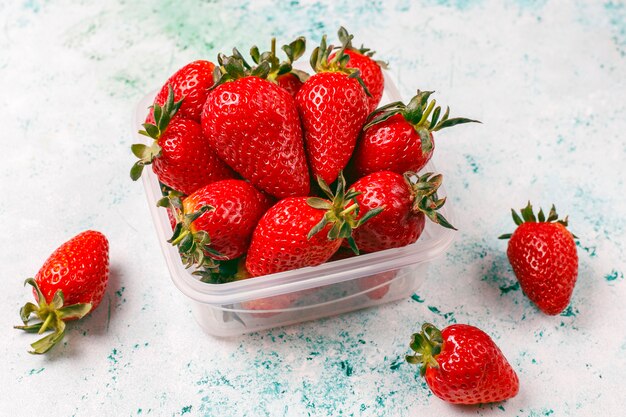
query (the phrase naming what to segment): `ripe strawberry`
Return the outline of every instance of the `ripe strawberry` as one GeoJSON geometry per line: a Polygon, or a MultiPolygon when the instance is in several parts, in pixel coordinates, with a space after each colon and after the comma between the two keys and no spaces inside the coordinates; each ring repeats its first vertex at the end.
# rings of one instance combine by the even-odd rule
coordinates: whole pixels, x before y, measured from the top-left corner
{"type": "Polygon", "coordinates": [[[521,210],[522,218],[512,209],[512,215],[517,227],[513,234],[500,235],[501,239],[510,239],[508,244],[507,255],[516,276],[524,293],[546,314],[555,315],[563,311],[569,304],[577,278],[578,270],[578,258],[574,235],[567,230],[568,219],[559,220],[554,204],[546,218],[541,209],[536,219],[529,201],[527,206],[521,210]]]}
{"type": "MultiPolygon", "coordinates": [[[[260,53],[258,47],[254,46],[250,49],[250,54],[254,62],[258,65],[265,61],[269,63],[270,69],[267,79],[275,82],[286,90],[294,97],[295,97],[300,88],[309,76],[306,72],[293,68],[292,64],[304,54],[306,47],[306,41],[304,37],[299,37],[294,41],[287,45],[283,45],[282,49],[287,56],[287,60],[281,63],[276,55],[276,39],[272,37],[271,47],[271,51],[260,53]]],[[[243,60],[240,54],[237,56],[243,60]]]]}
{"type": "Polygon", "coordinates": [[[514,397],[519,392],[519,381],[515,372],[493,340],[483,331],[473,326],[462,324],[451,325],[440,331],[430,323],[425,323],[420,333],[413,334],[410,347],[416,353],[405,356],[408,363],[420,365],[420,372],[435,395],[447,402],[457,404],[473,404],[497,402],[514,397]]]}
{"type": "Polygon", "coordinates": [[[253,69],[246,69],[242,60],[238,58],[220,56],[222,76],[220,83],[211,93],[206,101],[202,117],[202,127],[206,138],[216,153],[236,171],[258,188],[278,198],[307,195],[310,189],[309,175],[302,138],[302,132],[294,100],[287,91],[262,77],[266,77],[270,70],[268,62],[263,62],[253,69]]]}
{"type": "Polygon", "coordinates": [[[211,259],[224,260],[239,258],[247,251],[252,233],[260,218],[271,205],[271,200],[244,180],[223,180],[204,186],[182,200],[179,194],[173,193],[159,201],[159,205],[174,209],[177,216],[177,222],[172,238],[168,241],[173,245],[178,246],[183,262],[189,267],[193,265],[201,266],[212,265],[211,259]]]}
{"type": "Polygon", "coordinates": [[[303,125],[306,150],[313,177],[320,177],[329,184],[335,181],[350,159],[359,133],[364,124],[368,114],[367,93],[357,70],[346,68],[348,57],[341,48],[330,61],[328,56],[334,47],[326,47],[326,37],[324,36],[320,46],[313,51],[311,58],[311,64],[316,73],[305,82],[296,96],[296,101],[303,125]]]}
{"type": "MultiPolygon", "coordinates": [[[[210,90],[214,83],[213,74],[216,65],[208,61],[198,60],[188,64],[181,68],[170,77],[160,90],[154,101],[154,105],[164,106],[168,100],[169,92],[169,88],[174,89],[174,100],[179,101],[185,99],[176,116],[200,122],[202,109],[210,90]]],[[[156,124],[152,107],[145,123],[156,124]]]]}
{"type": "Polygon", "coordinates": [[[186,194],[190,194],[199,188],[213,182],[229,178],[233,178],[237,175],[223,162],[216,155],[203,136],[200,125],[192,120],[181,118],[175,118],[186,98],[174,103],[174,92],[170,87],[168,99],[163,107],[155,103],[154,110],[157,124],[144,123],[144,129],[140,133],[153,139],[152,145],[136,144],[131,146],[132,153],[140,159],[132,167],[130,173],[132,179],[137,180],[141,176],[144,166],[152,163],[152,168],[160,182],[176,190],[186,194]]]}
{"type": "Polygon", "coordinates": [[[325,262],[337,251],[344,239],[348,240],[356,253],[357,250],[351,235],[353,230],[364,224],[367,220],[379,213],[382,209],[371,210],[357,221],[358,204],[354,204],[355,193],[345,191],[345,181],[340,173],[336,191],[334,195],[324,181],[320,180],[320,186],[329,199],[313,197],[292,197],[280,201],[264,214],[254,231],[246,261],[246,268],[252,276],[260,276],[310,266],[315,266],[325,262]]]}
{"type": "Polygon", "coordinates": [[[437,210],[444,205],[446,198],[438,199],[437,191],[442,181],[442,176],[429,173],[420,176],[408,171],[404,176],[393,172],[385,171],[371,174],[362,178],[352,185],[351,190],[358,194],[356,200],[360,206],[360,215],[366,216],[370,210],[376,210],[384,206],[383,212],[354,232],[354,239],[358,247],[364,252],[372,252],[392,248],[405,246],[414,242],[419,238],[424,229],[426,216],[432,221],[444,227],[455,229],[437,210]]]}
{"type": "Polygon", "coordinates": [[[435,145],[432,133],[459,124],[479,121],[463,118],[448,118],[449,112],[449,107],[439,122],[439,116],[441,111],[441,107],[435,107],[436,101],[427,102],[432,92],[428,91],[422,92],[418,90],[417,95],[406,105],[400,102],[396,102],[382,107],[370,116],[370,121],[366,124],[356,147],[349,170],[350,176],[356,179],[375,172],[384,171],[391,171],[401,174],[408,171],[417,172],[423,168],[432,157],[435,145]],[[432,119],[428,120],[432,113],[432,119]]]}
{"type": "Polygon", "coordinates": [[[29,353],[44,354],[62,339],[65,333],[65,321],[79,319],[97,308],[100,303],[106,288],[109,275],[109,247],[107,239],[102,233],[95,231],[86,231],[77,235],[56,249],[45,262],[35,277],[27,279],[25,283],[31,285],[38,305],[27,303],[20,309],[20,316],[24,325],[14,327],[30,332],[41,334],[48,329],[55,329],[53,333],[31,344],[33,350],[29,353]],[[42,321],[33,324],[28,324],[32,313],[42,321]]]}
{"type": "Polygon", "coordinates": [[[387,64],[383,62],[372,59],[372,56],[376,53],[362,45],[361,48],[355,48],[352,44],[353,35],[350,35],[344,27],[340,27],[338,34],[339,39],[343,47],[345,48],[344,53],[349,56],[349,60],[346,65],[347,67],[359,70],[361,79],[371,94],[368,98],[368,114],[376,109],[382,97],[384,89],[384,77],[382,72],[382,68],[387,68],[387,64]]]}

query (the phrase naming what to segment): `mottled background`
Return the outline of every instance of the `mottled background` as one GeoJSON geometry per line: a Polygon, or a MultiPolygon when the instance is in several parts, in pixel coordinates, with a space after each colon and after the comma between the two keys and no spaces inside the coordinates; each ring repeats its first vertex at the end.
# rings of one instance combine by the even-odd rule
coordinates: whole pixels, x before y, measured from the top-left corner
{"type": "Polygon", "coordinates": [[[481,415],[556,416],[622,415],[626,405],[623,386],[626,376],[625,198],[623,161],[626,156],[626,5],[619,1],[484,0],[294,1],[71,1],[0,1],[0,187],[1,273],[3,288],[0,319],[2,329],[0,415],[68,415],[344,416],[481,415]],[[432,264],[427,281],[412,298],[371,310],[227,340],[208,337],[193,321],[187,300],[172,285],[158,245],[141,184],[129,181],[132,110],[139,99],[182,65],[197,58],[215,59],[216,53],[278,36],[281,42],[302,34],[316,43],[324,32],[333,35],[341,23],[388,62],[405,99],[417,88],[436,90],[438,102],[452,106],[452,114],[481,119],[485,124],[454,128],[437,135],[437,164],[445,176],[460,231],[448,254],[432,264]],[[19,322],[18,309],[31,295],[21,284],[60,243],[87,227],[102,230],[111,240],[112,277],[103,305],[86,320],[72,324],[64,343],[45,357],[32,357],[25,351],[35,337],[10,329],[19,322]],[[441,326],[457,322],[480,326],[494,338],[519,374],[522,389],[516,398],[500,404],[464,408],[447,405],[431,395],[414,368],[403,362],[411,334],[424,319],[441,326]],[[508,209],[522,207],[528,199],[547,207],[554,202],[562,215],[570,214],[571,229],[579,236],[580,275],[570,307],[558,317],[541,315],[521,293],[505,256],[505,243],[495,237],[513,229],[508,209]]]}

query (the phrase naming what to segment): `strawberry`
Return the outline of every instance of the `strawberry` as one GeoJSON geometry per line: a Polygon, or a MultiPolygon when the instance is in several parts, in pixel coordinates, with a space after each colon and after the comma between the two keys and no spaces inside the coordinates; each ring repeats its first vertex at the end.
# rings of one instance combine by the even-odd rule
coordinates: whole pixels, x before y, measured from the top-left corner
{"type": "Polygon", "coordinates": [[[256,187],[278,198],[307,195],[310,189],[309,174],[304,149],[300,122],[293,97],[287,91],[262,77],[267,77],[271,66],[265,61],[253,68],[247,69],[240,58],[220,56],[220,70],[222,74],[219,84],[209,95],[202,114],[202,126],[205,137],[218,155],[237,172],[252,183],[256,187]]]}
{"type": "Polygon", "coordinates": [[[350,35],[344,27],[340,27],[338,34],[339,40],[344,48],[344,52],[349,58],[346,67],[360,70],[360,76],[371,95],[367,97],[368,103],[368,114],[376,109],[382,97],[384,89],[384,77],[382,72],[382,68],[387,69],[387,64],[381,61],[374,60],[372,57],[375,53],[362,45],[360,48],[355,48],[352,44],[353,35],[350,35]]]}
{"type": "Polygon", "coordinates": [[[359,133],[364,124],[368,114],[367,91],[359,77],[359,71],[345,67],[348,57],[341,48],[330,61],[329,56],[334,47],[326,47],[326,37],[324,36],[320,46],[313,51],[311,58],[311,64],[316,73],[305,82],[295,97],[303,125],[306,150],[313,177],[320,177],[329,184],[335,181],[350,159],[359,133]]]}
{"type": "Polygon", "coordinates": [[[439,121],[441,107],[435,107],[436,101],[427,102],[432,92],[428,91],[422,92],[418,90],[417,95],[406,105],[400,102],[395,102],[382,107],[371,115],[357,144],[349,170],[350,176],[356,179],[375,172],[384,171],[391,171],[401,174],[408,171],[417,172],[423,168],[432,157],[435,145],[432,133],[459,124],[474,122],[480,122],[465,118],[448,118],[449,112],[449,107],[439,121]],[[432,113],[432,119],[428,120],[432,113]]]}
{"type": "Polygon", "coordinates": [[[198,123],[192,120],[181,118],[174,118],[179,112],[182,105],[186,99],[174,103],[174,91],[170,86],[168,98],[163,107],[158,104],[154,104],[154,112],[156,119],[156,124],[144,123],[144,129],[138,132],[154,140],[151,146],[143,144],[135,144],[131,146],[132,153],[140,159],[131,168],[130,175],[133,180],[139,179],[145,165],[152,164],[152,168],[161,183],[185,194],[190,194],[199,188],[212,182],[235,177],[235,173],[223,162],[216,155],[203,136],[201,127],[198,123]]]}
{"type": "Polygon", "coordinates": [[[529,201],[527,206],[521,210],[522,218],[512,209],[512,215],[517,227],[513,234],[500,235],[500,239],[509,239],[507,254],[510,263],[523,291],[534,304],[543,312],[550,315],[557,315],[566,308],[570,301],[577,278],[578,270],[578,258],[575,240],[575,236],[567,230],[568,219],[559,220],[553,204],[547,218],[541,209],[538,214],[538,220],[534,215],[532,206],[529,201]]]}
{"type": "MultiPolygon", "coordinates": [[[[292,64],[304,54],[306,47],[306,41],[304,37],[299,37],[294,41],[287,45],[283,45],[282,49],[287,56],[287,60],[281,63],[276,55],[276,39],[272,37],[271,46],[271,51],[260,53],[258,47],[254,46],[250,49],[250,54],[254,62],[258,65],[265,61],[269,62],[270,70],[267,79],[275,82],[286,90],[294,97],[295,97],[300,88],[309,76],[306,72],[299,70],[293,68],[292,64]]],[[[243,59],[239,53],[239,58],[243,59]]]]}
{"type": "Polygon", "coordinates": [[[212,265],[211,259],[224,260],[239,258],[247,251],[252,233],[260,218],[271,205],[270,199],[244,180],[223,180],[204,186],[182,200],[180,194],[172,193],[157,203],[161,206],[175,209],[177,221],[170,243],[178,247],[184,263],[189,267],[193,265],[202,266],[207,264],[212,265]]]}
{"type": "Polygon", "coordinates": [[[42,354],[46,352],[62,339],[65,333],[65,321],[80,319],[97,308],[101,301],[107,285],[109,274],[109,247],[107,239],[102,233],[90,230],[80,233],[56,249],[45,262],[35,277],[26,280],[25,284],[31,285],[38,305],[27,303],[20,309],[20,316],[24,325],[14,327],[30,332],[41,334],[49,329],[55,329],[53,333],[31,344],[33,350],[29,353],[42,354]],[[34,324],[28,324],[32,313],[41,321],[34,324]]]}
{"type": "Polygon", "coordinates": [[[441,331],[429,323],[425,323],[420,333],[413,334],[410,347],[416,353],[405,356],[408,363],[420,365],[420,372],[435,395],[447,402],[455,404],[475,404],[497,402],[514,397],[519,392],[519,381],[515,372],[493,340],[483,331],[473,326],[462,324],[450,325],[441,331]]]}
{"type": "Polygon", "coordinates": [[[345,181],[340,173],[335,195],[323,180],[319,180],[320,187],[328,197],[328,199],[313,197],[292,197],[280,201],[264,214],[254,231],[246,261],[246,268],[252,276],[260,276],[325,263],[337,251],[345,238],[357,252],[352,236],[352,231],[380,212],[382,209],[371,210],[357,221],[358,204],[354,204],[355,193],[345,191],[345,181]]]}
{"type": "Polygon", "coordinates": [[[354,231],[354,239],[358,248],[364,252],[372,252],[392,248],[405,246],[414,242],[419,238],[424,229],[426,216],[432,221],[444,227],[455,229],[437,210],[445,204],[445,198],[439,199],[437,195],[437,191],[442,181],[442,176],[429,173],[419,176],[409,171],[403,175],[388,171],[382,171],[363,177],[352,185],[351,190],[358,194],[356,200],[360,207],[360,215],[366,216],[370,210],[376,210],[384,206],[383,212],[361,227],[354,231]]]}
{"type": "MultiPolygon", "coordinates": [[[[160,90],[154,101],[154,105],[164,106],[168,100],[169,92],[170,87],[174,90],[174,101],[185,99],[178,112],[177,116],[195,121],[199,123],[203,106],[210,90],[214,83],[213,74],[216,65],[208,61],[198,60],[188,64],[181,68],[170,77],[160,90]]],[[[156,124],[152,107],[145,123],[156,124]]]]}

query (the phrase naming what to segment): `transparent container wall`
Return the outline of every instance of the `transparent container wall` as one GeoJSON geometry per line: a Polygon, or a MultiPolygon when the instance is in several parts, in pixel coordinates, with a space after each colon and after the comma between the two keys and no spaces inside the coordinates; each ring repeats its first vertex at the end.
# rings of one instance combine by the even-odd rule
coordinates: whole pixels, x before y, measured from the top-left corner
{"type": "Polygon", "coordinates": [[[421,263],[352,280],[335,283],[325,286],[232,304],[216,306],[193,301],[192,310],[196,320],[205,332],[213,335],[225,337],[308,321],[370,307],[409,297],[416,291],[426,278],[427,264],[421,263]]]}

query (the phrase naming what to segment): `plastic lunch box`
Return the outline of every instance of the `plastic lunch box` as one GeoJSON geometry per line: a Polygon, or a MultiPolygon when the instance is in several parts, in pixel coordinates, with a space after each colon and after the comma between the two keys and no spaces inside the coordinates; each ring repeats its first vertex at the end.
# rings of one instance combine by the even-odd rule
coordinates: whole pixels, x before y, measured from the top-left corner
{"type": "MultiPolygon", "coordinates": [[[[151,213],[162,250],[174,284],[191,302],[193,315],[204,331],[215,336],[228,337],[275,327],[288,325],[339,314],[386,303],[410,296],[425,280],[429,262],[445,252],[454,239],[454,232],[427,221],[424,232],[417,242],[407,246],[326,263],[321,265],[223,284],[210,284],[202,282],[183,265],[176,249],[167,242],[172,233],[166,210],[155,205],[162,196],[158,181],[151,169],[145,169],[142,178],[151,213]]],[[[153,92],[142,99],[137,105],[133,128],[136,135],[157,92],[153,92]]],[[[385,91],[380,105],[401,99],[398,91],[389,74],[385,72],[385,91]]],[[[454,224],[454,218],[449,200],[441,210],[442,214],[454,224]]],[[[424,172],[436,172],[434,165],[430,163],[424,168],[424,172]]],[[[446,195],[443,185],[439,194],[446,195]]],[[[146,138],[137,134],[142,143],[146,138]]]]}

